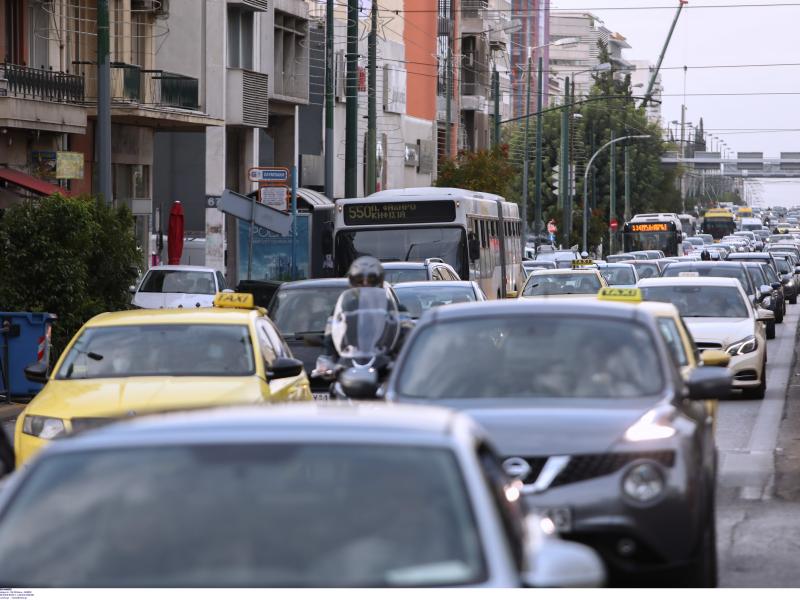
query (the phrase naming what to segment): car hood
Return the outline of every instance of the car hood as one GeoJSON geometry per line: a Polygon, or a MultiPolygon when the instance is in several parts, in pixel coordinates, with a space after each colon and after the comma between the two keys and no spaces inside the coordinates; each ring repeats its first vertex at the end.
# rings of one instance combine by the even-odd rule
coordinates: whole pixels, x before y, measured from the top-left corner
{"type": "Polygon", "coordinates": [[[206,294],[161,293],[140,292],[134,295],[132,303],[139,308],[148,309],[173,308],[196,308],[199,302],[199,307],[210,307],[213,305],[214,295],[206,294]]]}
{"type": "Polygon", "coordinates": [[[637,402],[635,406],[627,402],[617,408],[610,405],[617,400],[584,400],[574,403],[555,398],[552,402],[545,400],[529,403],[521,406],[519,402],[493,403],[465,401],[443,403],[467,414],[481,424],[489,434],[494,445],[502,456],[544,456],[603,453],[620,440],[627,429],[654,405],[637,402]],[[596,402],[600,406],[592,407],[592,402],[596,402]]]}
{"type": "Polygon", "coordinates": [[[729,319],[693,317],[683,318],[695,342],[714,343],[721,344],[723,348],[748,336],[755,334],[755,323],[751,318],[741,319],[729,319]]]}
{"type": "Polygon", "coordinates": [[[27,407],[26,413],[63,418],[86,417],[108,417],[207,406],[258,402],[262,396],[260,381],[254,375],[242,377],[143,377],[82,380],[51,380],[27,407]]]}

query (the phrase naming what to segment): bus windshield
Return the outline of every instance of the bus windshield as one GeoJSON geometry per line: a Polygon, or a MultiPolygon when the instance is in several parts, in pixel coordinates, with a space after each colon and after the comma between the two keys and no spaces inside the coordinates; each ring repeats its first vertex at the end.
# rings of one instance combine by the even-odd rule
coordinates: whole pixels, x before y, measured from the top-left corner
{"type": "Polygon", "coordinates": [[[731,218],[711,218],[705,217],[702,229],[704,234],[705,233],[712,235],[715,240],[719,240],[726,236],[731,234],[735,231],[736,227],[734,220],[731,218]]]}
{"type": "Polygon", "coordinates": [[[465,269],[467,253],[466,234],[464,229],[459,227],[430,227],[422,228],[355,229],[339,231],[336,238],[336,253],[339,276],[343,276],[354,259],[364,255],[372,256],[384,262],[399,261],[421,262],[428,258],[440,258],[452,267],[464,279],[468,279],[465,269]]]}
{"type": "Polygon", "coordinates": [[[679,233],[667,224],[655,223],[638,224],[634,223],[626,223],[624,233],[624,251],[627,253],[636,251],[661,250],[666,257],[678,255],[678,247],[679,233]],[[663,230],[658,229],[663,226],[663,230]]]}

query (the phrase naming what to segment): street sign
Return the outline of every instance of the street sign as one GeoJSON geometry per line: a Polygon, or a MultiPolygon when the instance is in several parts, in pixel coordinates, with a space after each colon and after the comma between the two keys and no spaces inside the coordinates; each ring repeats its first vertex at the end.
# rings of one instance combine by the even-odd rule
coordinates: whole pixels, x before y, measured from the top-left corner
{"type": "Polygon", "coordinates": [[[616,218],[612,218],[610,222],[610,227],[613,232],[616,232],[618,228],[618,221],[616,218]]]}
{"type": "Polygon", "coordinates": [[[251,221],[251,216],[255,217],[254,224],[282,236],[288,236],[291,230],[292,216],[283,211],[279,211],[256,202],[254,207],[254,201],[250,198],[225,189],[217,204],[217,208],[225,213],[247,222],[251,221]]]}
{"type": "Polygon", "coordinates": [[[264,186],[259,189],[259,198],[261,203],[272,208],[283,211],[287,211],[287,206],[288,188],[284,186],[264,186]]]}
{"type": "Polygon", "coordinates": [[[248,170],[248,176],[250,181],[255,182],[282,183],[287,183],[289,179],[289,170],[282,167],[253,167],[248,170]]]}

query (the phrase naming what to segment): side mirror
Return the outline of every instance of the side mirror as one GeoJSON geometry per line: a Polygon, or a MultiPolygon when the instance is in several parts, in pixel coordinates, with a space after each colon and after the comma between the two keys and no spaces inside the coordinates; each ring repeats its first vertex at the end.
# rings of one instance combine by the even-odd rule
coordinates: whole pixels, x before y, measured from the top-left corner
{"type": "Polygon", "coordinates": [[[293,358],[281,357],[275,360],[267,369],[267,380],[279,379],[299,376],[303,371],[303,363],[299,360],[293,358]]]}
{"type": "Polygon", "coordinates": [[[779,282],[773,282],[771,285],[772,289],[776,290],[780,289],[782,284],[779,282]]]}
{"type": "Polygon", "coordinates": [[[761,322],[765,322],[774,321],[775,315],[773,311],[762,308],[758,308],[756,311],[756,320],[761,322]]]}
{"type": "Polygon", "coordinates": [[[136,286],[134,285],[130,285],[132,286],[129,286],[128,290],[131,294],[135,294],[136,292],[136,286]]]}
{"type": "Polygon", "coordinates": [[[689,400],[703,400],[719,398],[726,398],[730,396],[732,383],[732,376],[728,370],[719,367],[707,366],[703,366],[695,369],[690,375],[687,383],[689,391],[689,400]]]}
{"type": "Polygon", "coordinates": [[[515,299],[519,297],[519,292],[515,290],[511,290],[513,291],[507,291],[506,294],[506,298],[511,299],[515,299]]]}
{"type": "Polygon", "coordinates": [[[306,346],[315,347],[322,347],[323,343],[323,335],[317,334],[306,334],[303,336],[303,340],[306,346]]]}
{"type": "Polygon", "coordinates": [[[773,290],[773,287],[768,285],[763,285],[759,287],[759,296],[760,294],[759,300],[763,299],[771,295],[773,290]]]}
{"type": "Polygon", "coordinates": [[[702,362],[704,366],[713,367],[727,367],[731,357],[725,352],[718,350],[705,350],[700,356],[702,362]]]}
{"type": "Polygon", "coordinates": [[[528,560],[532,563],[531,568],[526,568],[521,577],[523,585],[527,587],[548,588],[554,588],[601,587],[605,583],[606,575],[604,566],[596,552],[587,546],[574,542],[567,541],[556,538],[549,538],[538,545],[530,554],[528,560]]]}
{"type": "Polygon", "coordinates": [[[47,364],[37,362],[25,367],[24,372],[26,379],[32,382],[46,384],[48,380],[47,372],[48,370],[47,364]]]}
{"type": "Polygon", "coordinates": [[[367,400],[376,399],[379,385],[377,371],[371,368],[350,368],[343,372],[339,377],[338,381],[343,391],[348,398],[367,400]]]}

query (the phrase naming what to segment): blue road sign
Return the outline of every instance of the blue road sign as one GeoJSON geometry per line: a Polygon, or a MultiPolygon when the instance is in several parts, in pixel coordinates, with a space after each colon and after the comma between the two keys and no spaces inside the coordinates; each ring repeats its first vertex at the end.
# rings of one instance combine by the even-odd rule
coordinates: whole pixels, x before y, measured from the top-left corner
{"type": "Polygon", "coordinates": [[[288,182],[289,176],[289,170],[282,167],[254,167],[249,169],[248,174],[250,181],[257,182],[284,183],[288,182]]]}

